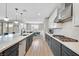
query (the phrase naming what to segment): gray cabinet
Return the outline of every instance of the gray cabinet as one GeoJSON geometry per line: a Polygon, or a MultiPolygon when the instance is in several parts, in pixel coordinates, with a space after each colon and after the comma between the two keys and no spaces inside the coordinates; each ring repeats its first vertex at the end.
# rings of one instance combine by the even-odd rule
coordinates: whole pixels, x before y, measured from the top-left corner
{"type": "Polygon", "coordinates": [[[0,56],[3,56],[3,53],[0,53],[0,56]]]}
{"type": "Polygon", "coordinates": [[[68,48],[66,46],[62,45],[62,56],[79,56],[79,55],[74,52],[68,48]]]}
{"type": "Polygon", "coordinates": [[[55,56],[78,56],[78,54],[77,54],[68,48],[66,47],[62,44],[56,40],[52,37],[50,37],[50,36],[46,34],[45,37],[48,44],[50,48],[55,56]]]}
{"type": "Polygon", "coordinates": [[[48,36],[48,40],[47,41],[50,48],[51,48],[51,44],[52,46],[51,42],[52,44],[51,39],[51,38],[52,37],[48,36]]]}
{"type": "Polygon", "coordinates": [[[14,45],[2,52],[4,56],[18,56],[18,53],[19,43],[18,43],[14,45]]]}
{"type": "Polygon", "coordinates": [[[51,45],[52,42],[51,41],[51,37],[46,34],[45,36],[46,40],[46,42],[47,42],[49,47],[51,48],[52,43],[51,45]]]}
{"type": "Polygon", "coordinates": [[[52,51],[55,56],[79,56],[78,54],[77,54],[73,51],[62,44],[56,40],[52,37],[48,36],[50,35],[45,34],[45,36],[46,40],[52,51]]]}
{"type": "Polygon", "coordinates": [[[52,39],[51,43],[52,41],[52,52],[53,52],[55,56],[61,56],[61,43],[60,43],[53,38],[50,39],[52,39]]]}
{"type": "Polygon", "coordinates": [[[29,37],[27,37],[26,40],[26,53],[28,51],[29,47],[29,37]]]}
{"type": "Polygon", "coordinates": [[[54,54],[56,56],[60,56],[61,54],[61,43],[60,43],[53,38],[46,34],[45,37],[48,44],[50,48],[54,54]]]}

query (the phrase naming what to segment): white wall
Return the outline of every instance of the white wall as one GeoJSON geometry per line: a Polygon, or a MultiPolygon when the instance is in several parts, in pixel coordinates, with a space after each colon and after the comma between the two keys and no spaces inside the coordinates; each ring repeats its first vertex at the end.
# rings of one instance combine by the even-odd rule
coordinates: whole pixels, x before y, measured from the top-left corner
{"type": "Polygon", "coordinates": [[[49,25],[48,27],[49,21],[48,23],[49,19],[45,19],[43,23],[44,23],[44,32],[48,32],[48,29],[49,25]]]}
{"type": "Polygon", "coordinates": [[[53,28],[54,24],[54,21],[57,15],[57,10],[56,8],[50,17],[49,20],[49,28],[53,28]]]}
{"type": "Polygon", "coordinates": [[[72,23],[72,21],[67,22],[63,23],[63,28],[62,29],[58,29],[54,30],[54,34],[59,34],[67,36],[75,39],[79,40],[79,27],[74,27],[72,23]]]}

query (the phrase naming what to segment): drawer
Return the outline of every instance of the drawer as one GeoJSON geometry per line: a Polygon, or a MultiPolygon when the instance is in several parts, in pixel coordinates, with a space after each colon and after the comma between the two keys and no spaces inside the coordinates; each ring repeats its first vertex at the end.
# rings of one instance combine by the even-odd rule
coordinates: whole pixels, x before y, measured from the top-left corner
{"type": "Polygon", "coordinates": [[[54,39],[52,38],[54,43],[58,46],[61,46],[61,43],[60,43],[54,39]]]}

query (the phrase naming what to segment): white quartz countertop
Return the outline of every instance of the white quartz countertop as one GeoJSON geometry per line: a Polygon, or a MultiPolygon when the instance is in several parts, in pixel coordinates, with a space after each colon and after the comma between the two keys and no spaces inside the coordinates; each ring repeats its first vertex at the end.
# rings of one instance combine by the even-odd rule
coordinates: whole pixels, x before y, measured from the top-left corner
{"type": "Polygon", "coordinates": [[[71,50],[79,55],[79,42],[65,42],[61,41],[58,39],[52,36],[54,35],[47,33],[45,34],[47,34],[51,37],[53,38],[68,48],[71,49],[71,50]]]}
{"type": "Polygon", "coordinates": [[[30,33],[26,36],[22,36],[18,34],[11,34],[4,36],[0,36],[0,52],[1,52],[7,49],[15,44],[19,42],[25,38],[31,35],[32,34],[34,33],[30,33]]]}

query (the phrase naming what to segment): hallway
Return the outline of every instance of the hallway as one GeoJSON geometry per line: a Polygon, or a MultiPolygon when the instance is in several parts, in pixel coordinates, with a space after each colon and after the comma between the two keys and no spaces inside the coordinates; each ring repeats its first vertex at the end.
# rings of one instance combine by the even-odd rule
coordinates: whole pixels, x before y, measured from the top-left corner
{"type": "Polygon", "coordinates": [[[32,45],[31,46],[28,51],[27,50],[26,56],[53,56],[53,54],[48,45],[46,41],[41,38],[43,37],[39,36],[35,36],[33,39],[32,45]]]}

